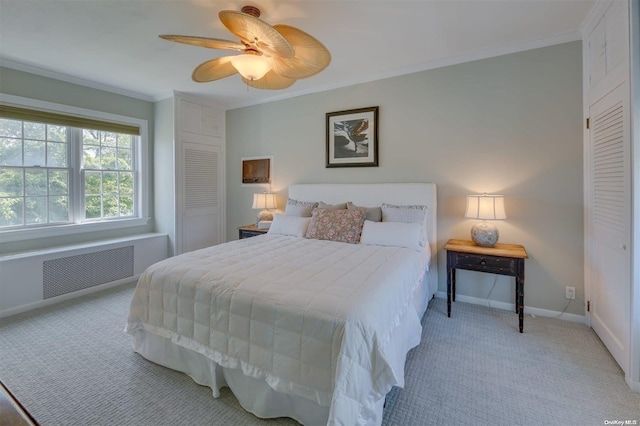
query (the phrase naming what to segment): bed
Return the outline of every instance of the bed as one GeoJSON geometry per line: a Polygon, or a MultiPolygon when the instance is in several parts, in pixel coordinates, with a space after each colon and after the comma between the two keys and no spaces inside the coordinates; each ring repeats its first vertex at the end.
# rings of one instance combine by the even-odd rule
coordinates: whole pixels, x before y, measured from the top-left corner
{"type": "Polygon", "coordinates": [[[376,425],[381,423],[385,396],[393,386],[404,386],[404,364],[408,351],[420,343],[421,329],[420,320],[437,289],[436,234],[436,189],[433,183],[409,183],[405,184],[300,184],[289,186],[288,199],[336,204],[349,201],[358,206],[403,205],[427,205],[423,227],[425,241],[419,249],[374,244],[357,244],[311,239],[274,232],[203,249],[167,259],[148,268],[140,277],[132,302],[126,330],[132,337],[134,350],[152,362],[186,373],[197,383],[211,387],[214,398],[225,385],[229,387],[245,410],[263,418],[290,417],[305,425],[376,425]]]}

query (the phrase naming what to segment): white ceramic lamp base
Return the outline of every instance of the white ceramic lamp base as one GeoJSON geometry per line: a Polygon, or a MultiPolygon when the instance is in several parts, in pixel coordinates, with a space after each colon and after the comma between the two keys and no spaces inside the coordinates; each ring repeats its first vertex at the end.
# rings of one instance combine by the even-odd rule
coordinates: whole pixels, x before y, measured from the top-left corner
{"type": "Polygon", "coordinates": [[[273,213],[267,210],[262,210],[257,216],[257,220],[256,224],[259,222],[269,222],[273,220],[273,213]]]}
{"type": "Polygon", "coordinates": [[[499,238],[499,234],[498,230],[496,226],[486,221],[483,221],[473,226],[471,230],[471,238],[473,242],[480,246],[487,247],[493,247],[497,242],[499,238]]]}

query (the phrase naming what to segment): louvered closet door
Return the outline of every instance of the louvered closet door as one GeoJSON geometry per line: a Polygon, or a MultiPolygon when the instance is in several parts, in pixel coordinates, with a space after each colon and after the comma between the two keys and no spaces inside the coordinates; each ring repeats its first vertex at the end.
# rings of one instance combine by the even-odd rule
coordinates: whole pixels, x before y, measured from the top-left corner
{"type": "Polygon", "coordinates": [[[624,371],[629,366],[630,306],[630,201],[630,155],[629,92],[628,85],[624,83],[592,105],[590,109],[590,139],[591,145],[588,153],[591,165],[591,197],[589,209],[591,238],[589,262],[591,308],[590,319],[591,325],[624,371]]]}
{"type": "Polygon", "coordinates": [[[221,193],[220,176],[221,148],[217,146],[186,142],[182,142],[182,157],[183,161],[182,174],[182,252],[186,252],[221,243],[221,193]]]}

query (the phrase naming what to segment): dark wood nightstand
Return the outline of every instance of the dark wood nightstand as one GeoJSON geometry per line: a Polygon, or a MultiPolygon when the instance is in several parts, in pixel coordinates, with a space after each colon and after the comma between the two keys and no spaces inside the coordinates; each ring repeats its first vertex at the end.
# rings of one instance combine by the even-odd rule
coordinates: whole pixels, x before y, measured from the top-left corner
{"type": "Polygon", "coordinates": [[[524,247],[520,245],[502,244],[498,243],[493,247],[481,247],[471,241],[450,239],[444,247],[447,252],[447,315],[451,317],[451,303],[455,301],[455,269],[460,269],[506,275],[515,277],[515,309],[519,316],[519,331],[523,333],[524,303],[524,283],[525,269],[524,261],[528,256],[524,247]]]}
{"type": "Polygon", "coordinates": [[[258,229],[256,225],[253,224],[249,225],[242,226],[238,228],[239,232],[239,239],[249,238],[255,236],[262,235],[268,232],[268,229],[258,229]]]}

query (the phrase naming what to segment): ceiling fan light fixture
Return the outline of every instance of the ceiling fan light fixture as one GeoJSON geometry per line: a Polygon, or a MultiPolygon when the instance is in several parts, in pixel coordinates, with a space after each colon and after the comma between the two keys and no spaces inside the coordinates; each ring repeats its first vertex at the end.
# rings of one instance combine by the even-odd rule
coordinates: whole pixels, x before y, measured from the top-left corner
{"type": "Polygon", "coordinates": [[[236,55],[223,56],[212,59],[198,65],[192,73],[192,80],[199,83],[214,81],[240,74],[244,83],[249,87],[268,90],[279,90],[288,88],[299,79],[311,77],[325,69],[331,61],[331,55],[324,45],[312,36],[297,28],[282,24],[273,26],[260,19],[260,10],[254,6],[244,6],[241,11],[221,10],[217,15],[223,26],[241,41],[236,41],[207,37],[167,34],[159,35],[163,39],[174,42],[213,49],[234,50],[242,53],[236,55]]]}
{"type": "Polygon", "coordinates": [[[258,55],[252,54],[243,54],[235,56],[231,59],[231,63],[243,77],[251,81],[260,79],[271,70],[271,66],[265,59],[258,55]]]}

